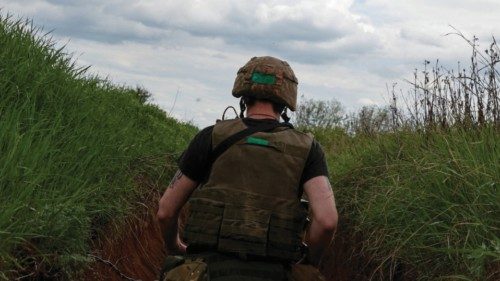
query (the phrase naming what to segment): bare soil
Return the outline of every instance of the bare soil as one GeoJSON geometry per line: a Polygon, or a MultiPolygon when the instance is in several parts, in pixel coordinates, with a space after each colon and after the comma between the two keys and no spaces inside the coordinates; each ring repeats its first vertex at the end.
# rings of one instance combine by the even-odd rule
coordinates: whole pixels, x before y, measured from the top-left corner
{"type": "Polygon", "coordinates": [[[103,237],[97,242],[93,253],[94,261],[82,276],[82,280],[107,280],[111,281],[134,280],[154,280],[158,279],[158,273],[165,256],[162,237],[152,209],[150,209],[147,213],[143,214],[137,219],[133,220],[130,225],[126,226],[126,231],[119,236],[113,235],[103,237]]]}
{"type": "MultiPolygon", "coordinates": [[[[157,280],[165,255],[163,248],[163,239],[156,218],[156,207],[160,194],[148,197],[148,208],[143,208],[141,214],[133,219],[125,227],[125,231],[118,235],[103,235],[95,244],[93,254],[95,260],[82,275],[81,280],[121,281],[126,280],[157,280]]],[[[368,280],[359,274],[356,269],[357,265],[353,265],[349,258],[351,250],[350,243],[337,236],[319,268],[329,281],[368,280]]]]}

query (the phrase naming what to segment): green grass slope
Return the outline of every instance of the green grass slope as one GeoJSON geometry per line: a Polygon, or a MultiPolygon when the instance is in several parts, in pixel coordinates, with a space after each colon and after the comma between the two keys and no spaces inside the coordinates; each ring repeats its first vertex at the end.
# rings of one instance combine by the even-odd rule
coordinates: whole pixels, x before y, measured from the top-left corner
{"type": "MultiPolygon", "coordinates": [[[[109,223],[132,212],[135,199],[144,191],[138,190],[133,180],[139,176],[146,176],[159,182],[168,180],[167,161],[176,157],[197,130],[192,126],[180,124],[154,106],[145,104],[136,90],[117,86],[99,78],[89,76],[84,69],[77,67],[63,49],[56,49],[48,37],[36,36],[37,32],[30,24],[0,16],[0,280],[9,280],[20,276],[68,279],[86,262],[92,236],[109,223]]],[[[487,126],[480,130],[469,131],[457,129],[441,132],[418,133],[414,132],[384,133],[373,136],[348,136],[341,130],[316,130],[315,134],[325,149],[341,218],[340,235],[348,233],[349,237],[356,237],[356,251],[365,254],[374,278],[388,280],[387,272],[401,264],[408,275],[421,280],[493,280],[491,275],[500,264],[500,191],[500,138],[498,130],[487,126]]]]}
{"type": "Polygon", "coordinates": [[[427,133],[407,132],[381,134],[374,136],[348,136],[340,131],[318,131],[316,135],[327,151],[332,183],[336,196],[341,218],[341,235],[346,233],[351,237],[356,237],[357,248],[354,252],[363,253],[371,265],[367,268],[376,280],[389,280],[388,272],[402,266],[408,276],[420,280],[494,280],[493,273],[499,274],[500,252],[500,194],[499,190],[500,176],[500,133],[491,126],[478,131],[452,130],[445,132],[431,132],[427,133]]]}
{"type": "Polygon", "coordinates": [[[134,186],[134,178],[139,175],[145,175],[156,180],[163,180],[168,155],[174,155],[184,148],[196,129],[192,126],[180,124],[155,106],[143,104],[135,90],[113,85],[107,81],[87,75],[84,69],[77,67],[63,49],[56,49],[47,36],[39,36],[39,32],[28,22],[15,21],[5,16],[0,16],[0,248],[0,279],[11,279],[20,275],[34,273],[40,276],[55,274],[65,279],[86,260],[91,236],[112,220],[129,212],[134,198],[141,192],[134,186]]]}

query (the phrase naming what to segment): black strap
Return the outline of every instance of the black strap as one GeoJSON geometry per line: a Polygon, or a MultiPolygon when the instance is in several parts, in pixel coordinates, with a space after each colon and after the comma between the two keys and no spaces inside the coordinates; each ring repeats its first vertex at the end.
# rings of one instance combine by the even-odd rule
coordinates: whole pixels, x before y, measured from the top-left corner
{"type": "Polygon", "coordinates": [[[214,163],[217,158],[227,150],[227,149],[240,140],[257,132],[266,132],[271,131],[279,127],[283,127],[294,128],[290,123],[279,123],[266,123],[260,124],[256,126],[249,127],[232,135],[217,145],[212,151],[210,158],[210,167],[214,163]]]}

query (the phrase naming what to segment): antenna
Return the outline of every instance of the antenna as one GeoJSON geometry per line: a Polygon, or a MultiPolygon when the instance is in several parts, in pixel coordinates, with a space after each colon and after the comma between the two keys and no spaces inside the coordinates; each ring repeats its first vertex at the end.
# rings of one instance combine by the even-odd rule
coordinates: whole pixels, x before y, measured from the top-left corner
{"type": "Polygon", "coordinates": [[[225,115],[228,109],[233,109],[234,112],[236,116],[237,119],[238,117],[238,115],[236,109],[232,106],[228,106],[224,111],[222,116],[222,120],[225,120],[225,115]]]}

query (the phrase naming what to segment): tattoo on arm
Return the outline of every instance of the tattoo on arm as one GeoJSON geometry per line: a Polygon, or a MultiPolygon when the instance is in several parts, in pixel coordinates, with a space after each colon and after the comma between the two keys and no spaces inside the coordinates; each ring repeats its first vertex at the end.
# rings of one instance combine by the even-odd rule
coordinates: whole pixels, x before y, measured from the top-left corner
{"type": "Polygon", "coordinates": [[[179,170],[177,170],[176,174],[174,176],[171,181],[169,185],[169,188],[174,188],[175,183],[183,176],[182,172],[179,170]]]}

